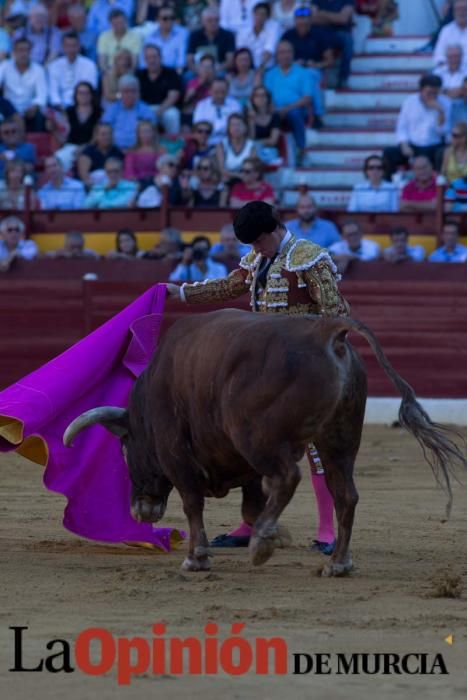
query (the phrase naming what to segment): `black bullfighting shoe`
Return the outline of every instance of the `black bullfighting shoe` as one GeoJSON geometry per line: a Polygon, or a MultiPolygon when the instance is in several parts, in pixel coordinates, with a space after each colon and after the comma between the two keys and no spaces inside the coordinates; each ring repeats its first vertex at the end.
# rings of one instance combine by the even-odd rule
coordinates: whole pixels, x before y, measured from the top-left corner
{"type": "Polygon", "coordinates": [[[240,547],[248,547],[250,539],[249,536],[226,534],[222,534],[215,537],[210,543],[210,547],[221,547],[225,548],[240,547]]]}
{"type": "Polygon", "coordinates": [[[334,551],[336,544],[336,540],[330,543],[322,542],[313,539],[313,543],[310,548],[310,551],[315,552],[319,552],[326,555],[330,556],[334,551]]]}

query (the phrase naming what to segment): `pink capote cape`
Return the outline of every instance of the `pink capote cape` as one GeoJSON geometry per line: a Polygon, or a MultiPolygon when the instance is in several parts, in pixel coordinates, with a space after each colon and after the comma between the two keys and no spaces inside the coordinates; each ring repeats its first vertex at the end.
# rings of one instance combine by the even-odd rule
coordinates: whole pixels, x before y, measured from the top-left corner
{"type": "Polygon", "coordinates": [[[168,552],[185,534],[170,528],[155,528],[150,524],[139,524],[130,515],[130,483],[128,469],[122,457],[119,439],[100,426],[90,427],[76,438],[72,448],[64,448],[62,440],[67,425],[85,410],[102,405],[127,406],[129,394],[136,378],[144,370],[156,348],[160,332],[165,298],[165,285],[158,283],[113,318],[65,352],[42,367],[0,393],[0,450],[12,450],[45,467],[44,484],[50,490],[63,494],[68,500],[62,524],[70,531],[85,538],[106,542],[138,543],[168,552]]]}

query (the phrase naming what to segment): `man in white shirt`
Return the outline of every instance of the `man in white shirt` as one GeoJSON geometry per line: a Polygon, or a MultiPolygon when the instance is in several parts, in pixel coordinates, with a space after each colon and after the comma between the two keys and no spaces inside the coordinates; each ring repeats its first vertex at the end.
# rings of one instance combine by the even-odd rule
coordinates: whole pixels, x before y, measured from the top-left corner
{"type": "Polygon", "coordinates": [[[95,90],[98,85],[98,73],[96,64],[90,59],[80,55],[80,44],[78,34],[70,31],[63,35],[62,45],[64,56],[56,59],[48,65],[49,91],[49,100],[52,105],[59,108],[65,108],[72,105],[75,87],[79,82],[89,82],[95,90]]]}
{"type": "Polygon", "coordinates": [[[251,29],[253,8],[257,4],[258,0],[221,0],[220,5],[220,24],[222,28],[236,33],[242,30],[247,30],[251,29]]]}
{"type": "Polygon", "coordinates": [[[446,25],[441,31],[438,38],[433,55],[434,65],[437,66],[444,64],[446,61],[446,50],[449,45],[460,45],[463,49],[464,62],[463,69],[467,71],[467,0],[456,0],[454,4],[454,21],[446,25]]]}
{"type": "Polygon", "coordinates": [[[442,92],[452,99],[457,99],[461,97],[462,93],[462,88],[465,75],[463,68],[463,49],[461,45],[453,45],[446,48],[446,63],[438,67],[434,70],[434,74],[438,75],[442,81],[442,92]]]}
{"type": "Polygon", "coordinates": [[[220,142],[226,136],[228,116],[233,113],[241,113],[242,109],[239,103],[234,99],[227,96],[228,88],[228,84],[226,80],[222,78],[218,78],[213,81],[211,92],[211,96],[200,101],[196,106],[193,116],[193,123],[196,124],[199,122],[206,121],[212,124],[213,129],[209,141],[212,144],[220,142]]]}
{"type": "Polygon", "coordinates": [[[30,61],[31,43],[26,39],[17,39],[14,44],[12,59],[4,61],[0,64],[0,86],[3,90],[3,96],[15,107],[16,111],[24,117],[27,131],[45,131],[45,121],[43,113],[47,103],[48,94],[45,70],[38,64],[30,61]]]}
{"type": "Polygon", "coordinates": [[[276,50],[279,38],[280,30],[280,26],[278,22],[270,18],[271,10],[269,3],[264,2],[260,2],[253,8],[253,22],[251,27],[247,29],[242,29],[237,32],[236,45],[237,49],[244,48],[249,48],[253,56],[255,69],[263,69],[272,65],[272,59],[276,50]]]}
{"type": "Polygon", "coordinates": [[[330,246],[329,250],[338,267],[339,272],[344,272],[352,260],[369,261],[375,261],[381,258],[381,248],[375,241],[367,239],[363,239],[360,224],[355,221],[347,221],[342,226],[342,232],[343,240],[337,242],[330,246]]]}
{"type": "Polygon", "coordinates": [[[440,93],[442,85],[441,78],[436,75],[429,74],[424,76],[420,79],[419,92],[406,98],[399,113],[396,129],[397,146],[384,149],[384,157],[386,168],[386,176],[388,180],[400,165],[406,165],[413,156],[423,155],[429,158],[435,168],[439,167],[439,163],[445,137],[449,134],[451,122],[451,100],[440,93]]]}

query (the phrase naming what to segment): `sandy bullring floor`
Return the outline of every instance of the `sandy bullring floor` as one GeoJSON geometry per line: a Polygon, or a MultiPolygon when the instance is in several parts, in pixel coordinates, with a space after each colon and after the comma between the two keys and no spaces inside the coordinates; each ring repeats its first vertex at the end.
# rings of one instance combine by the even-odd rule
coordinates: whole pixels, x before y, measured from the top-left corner
{"type": "MultiPolygon", "coordinates": [[[[1,699],[76,700],[122,698],[317,698],[336,699],[403,698],[446,699],[467,697],[467,474],[462,487],[456,484],[453,514],[449,523],[442,523],[445,501],[415,441],[402,431],[388,428],[366,428],[355,475],[360,496],[353,541],[355,571],[349,578],[326,580],[315,576],[321,559],[307,551],[315,515],[309,480],[306,475],[282,520],[293,533],[293,547],[278,551],[264,567],[252,568],[245,550],[216,551],[211,574],[182,574],[179,569],[184,548],[168,556],[158,556],[144,550],[101,545],[76,538],[61,527],[62,498],[43,489],[40,468],[15,456],[1,456],[3,495],[1,510],[1,699]],[[229,636],[231,622],[246,622],[246,637],[282,635],[292,652],[442,652],[450,674],[446,676],[320,676],[312,675],[263,678],[253,674],[233,679],[223,674],[216,677],[155,677],[149,674],[134,680],[130,687],[117,687],[114,673],[97,679],[76,673],[8,673],[14,655],[10,625],[29,625],[24,660],[35,666],[50,638],[72,639],[84,628],[102,626],[118,635],[150,637],[150,624],[163,620],[172,636],[199,635],[209,619],[218,622],[223,636],[229,636]],[[436,597],[436,577],[460,576],[464,592],[457,598],[436,597]],[[443,640],[448,634],[455,635],[452,647],[443,640]]],[[[234,492],[222,501],[209,501],[206,512],[208,535],[218,534],[239,520],[239,494],[234,492]]],[[[171,497],[165,523],[183,527],[185,522],[177,495],[171,497]]]]}

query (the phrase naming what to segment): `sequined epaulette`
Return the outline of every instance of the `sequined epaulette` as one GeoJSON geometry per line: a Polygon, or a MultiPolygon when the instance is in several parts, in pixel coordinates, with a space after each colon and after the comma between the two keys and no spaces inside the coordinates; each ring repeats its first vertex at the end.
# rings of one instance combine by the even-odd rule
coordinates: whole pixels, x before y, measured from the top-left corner
{"type": "Polygon", "coordinates": [[[261,259],[261,254],[257,253],[253,250],[242,257],[239,263],[240,267],[251,272],[256,268],[259,263],[260,257],[261,259]]]}
{"type": "Polygon", "coordinates": [[[319,246],[303,239],[298,239],[292,246],[287,253],[285,263],[285,270],[292,272],[297,272],[309,269],[315,266],[320,262],[326,262],[329,266],[336,278],[340,279],[337,269],[331,257],[328,252],[319,246]]]}

